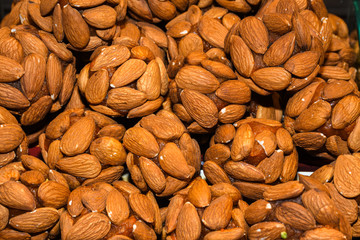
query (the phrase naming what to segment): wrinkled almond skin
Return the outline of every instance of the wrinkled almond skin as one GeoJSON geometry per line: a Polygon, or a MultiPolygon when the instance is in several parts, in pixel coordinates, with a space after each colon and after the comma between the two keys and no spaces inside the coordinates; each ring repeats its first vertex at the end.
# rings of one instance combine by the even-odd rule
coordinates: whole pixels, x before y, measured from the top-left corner
{"type": "Polygon", "coordinates": [[[49,207],[46,207],[42,208],[38,208],[35,210],[31,212],[25,213],[17,216],[10,219],[9,224],[16,229],[26,232],[31,233],[36,233],[44,231],[50,228],[58,221],[60,216],[59,215],[58,211],[54,208],[49,207]]]}
{"type": "Polygon", "coordinates": [[[128,129],[125,133],[123,143],[126,149],[127,149],[131,152],[137,155],[144,156],[148,158],[152,158],[158,155],[160,150],[155,138],[150,132],[143,128],[139,127],[135,127],[128,129]]]}
{"type": "Polygon", "coordinates": [[[204,225],[213,230],[217,230],[225,227],[229,222],[231,218],[231,212],[233,204],[232,201],[231,197],[228,195],[224,195],[212,201],[211,203],[205,210],[202,217],[202,221],[204,225]]]}
{"type": "Polygon", "coordinates": [[[12,181],[8,181],[1,185],[0,186],[0,203],[5,206],[13,208],[22,210],[31,211],[35,209],[36,205],[34,197],[28,189],[22,184],[18,182],[12,181]]]}

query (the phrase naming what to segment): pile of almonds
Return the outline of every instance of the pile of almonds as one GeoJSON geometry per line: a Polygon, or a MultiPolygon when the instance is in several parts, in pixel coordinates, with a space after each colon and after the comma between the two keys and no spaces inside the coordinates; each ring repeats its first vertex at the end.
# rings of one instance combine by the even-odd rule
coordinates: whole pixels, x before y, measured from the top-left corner
{"type": "Polygon", "coordinates": [[[357,84],[356,60],[359,53],[359,45],[343,20],[327,11],[323,0],[114,0],[14,0],[10,13],[1,20],[0,31],[0,240],[35,240],[56,239],[69,240],[157,240],[218,240],[298,239],[305,240],[350,239],[360,236],[360,94],[357,84]],[[309,176],[297,173],[305,153],[327,161],[309,176]]]}
{"type": "Polygon", "coordinates": [[[49,112],[54,112],[58,111],[66,104],[70,97],[76,80],[75,75],[76,71],[75,66],[75,60],[71,51],[67,49],[65,44],[57,42],[53,35],[29,25],[20,25],[9,28],[5,27],[0,29],[0,62],[1,66],[0,81],[0,105],[11,111],[14,114],[21,116],[20,120],[22,125],[33,125],[44,119],[49,112]]]}

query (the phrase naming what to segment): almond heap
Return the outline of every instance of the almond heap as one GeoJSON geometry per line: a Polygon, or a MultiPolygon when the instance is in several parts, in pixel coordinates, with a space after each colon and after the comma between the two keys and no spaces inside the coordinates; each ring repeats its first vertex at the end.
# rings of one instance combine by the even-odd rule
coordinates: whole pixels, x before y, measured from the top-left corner
{"type": "Polygon", "coordinates": [[[127,4],[125,0],[36,0],[34,1],[22,0],[14,4],[11,12],[1,21],[1,26],[8,26],[20,24],[37,26],[35,27],[49,33],[53,33],[57,41],[60,42],[67,40],[70,44],[70,48],[74,50],[84,51],[88,51],[97,46],[107,44],[103,41],[109,41],[111,37],[116,31],[116,22],[123,20],[126,16],[127,4]]]}
{"type": "Polygon", "coordinates": [[[261,95],[268,95],[272,92],[287,90],[293,90],[309,84],[315,77],[319,70],[319,64],[323,63],[321,57],[328,48],[331,41],[332,31],[326,8],[322,0],[307,1],[305,0],[276,0],[268,1],[258,12],[255,16],[249,16],[236,23],[230,30],[225,43],[225,51],[230,54],[233,63],[237,71],[239,79],[245,82],[255,92],[261,95]],[[318,26],[313,26],[314,22],[318,23],[318,26]]]}
{"type": "Polygon", "coordinates": [[[199,8],[204,9],[211,7],[215,2],[219,5],[233,12],[242,13],[247,13],[249,12],[260,3],[260,0],[239,0],[235,1],[223,0],[176,0],[178,1],[170,0],[142,0],[138,1],[134,0],[128,0],[127,3],[128,10],[128,14],[134,18],[139,20],[143,20],[156,23],[160,21],[169,21],[175,18],[183,18],[186,13],[178,14],[184,12],[194,6],[199,8]]]}
{"type": "Polygon", "coordinates": [[[245,186],[241,184],[234,183],[244,197],[252,198],[255,201],[244,209],[244,216],[247,223],[251,226],[248,230],[247,234],[249,239],[257,239],[261,238],[272,239],[277,239],[279,238],[308,240],[319,239],[349,239],[360,236],[360,223],[358,215],[358,197],[360,193],[358,186],[358,182],[360,165],[360,154],[352,155],[340,155],[335,162],[329,165],[325,165],[314,172],[311,176],[299,175],[299,181],[292,181],[272,186],[266,186],[255,183],[249,183],[245,186]]]}
{"type": "MultiPolygon", "coordinates": [[[[349,31],[346,23],[339,17],[333,14],[328,14],[329,20],[331,24],[333,33],[330,45],[325,54],[324,59],[325,57],[324,65],[333,66],[345,66],[343,65],[353,66],[355,63],[357,57],[357,53],[356,53],[354,44],[352,43],[349,35],[349,31]]],[[[317,24],[319,23],[314,23],[317,24]]]]}
{"type": "Polygon", "coordinates": [[[127,166],[133,181],[138,188],[143,191],[150,189],[159,196],[163,197],[168,196],[188,185],[190,181],[194,176],[198,175],[200,170],[201,154],[197,141],[191,138],[182,122],[177,118],[175,114],[165,110],[161,110],[155,115],[150,115],[141,119],[134,127],[128,129],[125,133],[123,140],[124,147],[129,151],[126,161],[127,166]]]}
{"type": "Polygon", "coordinates": [[[247,226],[244,217],[243,208],[248,204],[242,200],[240,192],[235,187],[228,183],[220,183],[209,186],[206,181],[199,177],[194,180],[187,188],[180,191],[171,199],[165,213],[164,230],[168,237],[165,239],[177,239],[182,240],[193,239],[195,240],[200,239],[209,240],[222,239],[233,240],[242,239],[246,232],[247,226]]]}
{"type": "Polygon", "coordinates": [[[170,97],[173,104],[173,110],[178,117],[189,125],[188,130],[193,133],[206,133],[216,126],[218,122],[225,123],[232,123],[240,119],[244,114],[246,110],[245,104],[249,102],[251,97],[251,92],[249,87],[242,81],[237,80],[237,76],[233,70],[232,64],[227,58],[223,49],[225,38],[231,26],[241,19],[224,8],[214,7],[203,13],[198,6],[191,6],[182,18],[178,17],[173,20],[166,25],[168,40],[168,46],[170,61],[168,68],[168,74],[173,79],[169,86],[170,97]]]}
{"type": "Polygon", "coordinates": [[[128,118],[140,117],[148,115],[154,112],[160,108],[164,100],[163,96],[168,92],[168,78],[163,60],[165,55],[161,47],[167,47],[167,41],[165,33],[159,28],[149,23],[128,20],[123,23],[120,36],[115,38],[112,46],[105,46],[97,48],[91,57],[91,63],[87,64],[81,71],[78,78],[79,90],[85,97],[91,108],[94,110],[110,116],[125,116],[128,118]]]}
{"type": "Polygon", "coordinates": [[[338,156],[342,154],[347,154],[351,152],[360,152],[360,97],[358,88],[354,81],[356,72],[354,68],[350,68],[349,72],[343,68],[335,66],[322,66],[320,69],[320,77],[316,78],[310,85],[299,91],[290,98],[285,109],[285,114],[284,123],[286,127],[293,136],[293,140],[297,146],[302,148],[317,156],[322,157],[326,159],[333,160],[338,156]]]}
{"type": "Polygon", "coordinates": [[[6,170],[5,166],[10,163],[17,159],[22,155],[28,153],[28,141],[26,136],[24,132],[16,119],[9,111],[2,107],[0,107],[0,168],[0,184],[6,181],[11,179],[12,177],[11,171],[6,170]]]}
{"type": "Polygon", "coordinates": [[[109,118],[99,113],[87,110],[79,109],[67,110],[58,115],[54,120],[50,122],[45,131],[39,138],[39,143],[44,161],[48,168],[63,172],[75,181],[77,185],[88,185],[95,182],[102,181],[111,183],[121,177],[126,159],[126,152],[121,142],[124,135],[125,130],[124,126],[109,118]]]}
{"type": "Polygon", "coordinates": [[[74,58],[72,54],[63,43],[58,43],[53,35],[42,30],[38,31],[32,26],[19,25],[12,28],[4,27],[0,29],[0,105],[10,110],[14,114],[21,115],[21,125],[32,125],[42,120],[50,112],[58,111],[62,106],[66,104],[70,97],[75,83],[75,75],[74,58]]]}
{"type": "Polygon", "coordinates": [[[158,204],[152,192],[148,192],[143,195],[140,190],[130,183],[125,181],[115,181],[111,184],[104,182],[98,182],[85,186],[81,186],[72,191],[68,199],[67,208],[61,215],[60,220],[61,237],[66,240],[77,239],[75,240],[102,239],[107,239],[111,240],[122,239],[147,239],[156,240],[158,235],[162,233],[162,220],[158,204]]]}
{"type": "Polygon", "coordinates": [[[283,128],[280,122],[273,120],[248,118],[239,121],[234,124],[237,128],[230,124],[221,125],[216,129],[215,134],[211,139],[210,146],[205,152],[203,169],[207,180],[213,184],[224,182],[229,183],[240,180],[245,184],[248,182],[256,182],[268,184],[282,182],[286,182],[294,179],[296,175],[298,164],[298,154],[288,131],[283,128]]]}
{"type": "Polygon", "coordinates": [[[59,222],[60,214],[64,211],[70,192],[70,187],[77,187],[70,184],[73,178],[66,176],[61,173],[51,169],[41,160],[33,156],[24,154],[20,157],[19,161],[10,163],[1,168],[0,197],[0,217],[1,221],[0,228],[0,239],[29,239],[33,237],[40,239],[54,238],[60,234],[59,222]],[[5,171],[7,179],[3,179],[5,171]]]}

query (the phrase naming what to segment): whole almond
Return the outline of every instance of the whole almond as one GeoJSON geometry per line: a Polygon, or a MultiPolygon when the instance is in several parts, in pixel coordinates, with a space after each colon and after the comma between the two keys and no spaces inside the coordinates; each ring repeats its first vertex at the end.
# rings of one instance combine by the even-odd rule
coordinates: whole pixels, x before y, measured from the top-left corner
{"type": "Polygon", "coordinates": [[[91,178],[98,176],[101,170],[101,165],[99,161],[95,156],[88,154],[82,154],[72,157],[59,159],[56,164],[56,167],[63,171],[64,171],[70,174],[78,177],[91,178]]]}
{"type": "Polygon", "coordinates": [[[66,205],[70,192],[68,188],[68,187],[54,181],[50,180],[45,182],[41,184],[38,190],[38,195],[39,199],[43,205],[48,207],[59,208],[65,205],[66,205]]]}
{"type": "Polygon", "coordinates": [[[13,150],[20,145],[23,140],[25,136],[24,132],[23,131],[19,125],[15,124],[2,124],[0,128],[0,140],[2,144],[0,144],[0,153],[5,153],[9,152],[13,150]]]}
{"type": "Polygon", "coordinates": [[[121,87],[126,85],[136,80],[137,79],[145,72],[146,68],[146,63],[143,61],[139,59],[129,59],[120,66],[115,72],[112,77],[110,81],[110,86],[114,88],[121,87]]]}
{"type": "Polygon", "coordinates": [[[360,173],[360,168],[356,167],[360,159],[354,156],[350,155],[340,155],[337,159],[335,166],[334,175],[334,184],[340,194],[347,198],[351,198],[358,195],[359,189],[358,185],[359,183],[355,180],[360,173]]]}
{"type": "Polygon", "coordinates": [[[112,108],[116,110],[129,110],[133,108],[135,108],[141,105],[146,102],[147,98],[146,94],[140,91],[127,87],[120,87],[122,88],[118,88],[112,89],[108,92],[107,105],[112,108]]]}
{"type": "Polygon", "coordinates": [[[205,180],[201,179],[197,178],[199,179],[194,180],[194,182],[192,185],[189,190],[188,197],[189,201],[196,207],[203,208],[201,207],[205,207],[209,205],[211,200],[211,194],[210,189],[208,185],[205,180]]]}
{"type": "Polygon", "coordinates": [[[240,23],[239,31],[241,36],[245,42],[255,53],[264,54],[268,48],[269,42],[267,29],[262,21],[257,18],[253,16],[251,16],[243,19],[240,23]]]}
{"type": "Polygon", "coordinates": [[[165,189],[166,183],[165,177],[163,173],[159,167],[152,161],[149,159],[144,157],[140,157],[139,159],[139,163],[140,169],[145,180],[149,187],[156,193],[160,193],[165,189]]]}
{"type": "Polygon", "coordinates": [[[288,224],[292,227],[297,229],[306,231],[315,228],[316,221],[315,220],[313,215],[305,208],[299,204],[294,202],[283,202],[282,204],[277,207],[275,213],[277,218],[283,223],[288,224]]]}
{"type": "Polygon", "coordinates": [[[261,87],[267,90],[274,91],[279,91],[284,89],[290,84],[291,78],[291,74],[283,68],[279,67],[270,67],[266,68],[263,68],[256,71],[252,73],[251,77],[254,82],[261,87]]]}
{"type": "Polygon", "coordinates": [[[356,96],[352,95],[348,95],[340,100],[335,106],[332,112],[331,121],[332,125],[334,129],[342,129],[349,125],[351,123],[355,121],[360,114],[360,98],[356,96]],[[340,117],[340,115],[342,116],[344,117],[340,117]]]}
{"type": "Polygon", "coordinates": [[[183,180],[189,179],[191,176],[191,170],[187,164],[186,160],[178,146],[174,143],[171,142],[166,144],[160,152],[159,155],[159,162],[161,167],[164,171],[172,176],[177,178],[183,180]]]}
{"type": "Polygon", "coordinates": [[[25,71],[23,67],[17,62],[14,60],[4,56],[0,56],[0,63],[1,61],[0,68],[0,76],[1,82],[11,82],[15,81],[19,79],[24,75],[25,71]]]}
{"type": "Polygon", "coordinates": [[[129,199],[129,203],[132,209],[140,218],[149,223],[153,223],[154,221],[155,216],[155,212],[150,200],[144,195],[139,193],[133,193],[135,194],[130,194],[129,199]]]}
{"type": "Polygon", "coordinates": [[[30,191],[22,184],[18,182],[12,181],[8,181],[0,185],[0,203],[8,207],[27,211],[31,211],[35,209],[36,205],[36,203],[34,197],[30,191]]]}
{"type": "Polygon", "coordinates": [[[116,20],[116,11],[112,7],[105,5],[101,5],[95,8],[87,9],[82,13],[82,15],[87,23],[93,27],[103,29],[112,27],[115,24],[116,20]]]}
{"type": "Polygon", "coordinates": [[[188,239],[197,239],[200,237],[201,231],[201,222],[198,214],[195,207],[190,202],[186,202],[182,208],[177,219],[176,236],[177,238],[185,240],[188,239]]]}
{"type": "Polygon", "coordinates": [[[207,96],[196,91],[186,89],[181,92],[180,96],[184,106],[187,111],[191,117],[195,119],[201,126],[206,128],[210,128],[216,125],[218,120],[218,111],[214,102],[210,100],[207,96]]]}
{"type": "Polygon", "coordinates": [[[125,133],[123,141],[124,146],[131,152],[132,152],[137,155],[144,156],[148,158],[152,158],[157,156],[160,150],[155,138],[150,132],[143,128],[139,127],[134,127],[129,129],[125,132],[125,133]]]}
{"type": "Polygon", "coordinates": [[[209,206],[205,209],[202,218],[202,223],[207,227],[213,230],[216,230],[224,228],[227,226],[231,218],[231,212],[233,204],[232,201],[231,197],[228,195],[224,195],[222,196],[217,198],[211,202],[209,206]]]}
{"type": "Polygon", "coordinates": [[[61,140],[60,147],[62,152],[68,156],[72,156],[83,153],[88,149],[93,138],[95,130],[95,124],[94,120],[90,117],[84,117],[79,120],[68,129],[64,135],[61,140]]]}
{"type": "Polygon", "coordinates": [[[231,40],[230,51],[231,58],[233,61],[235,67],[238,72],[245,77],[250,77],[255,65],[254,57],[250,49],[246,44],[242,38],[238,36],[232,36],[231,40]]]}
{"type": "Polygon", "coordinates": [[[220,85],[219,89],[217,89],[215,93],[217,97],[221,99],[230,103],[242,104],[246,103],[250,101],[251,95],[251,91],[249,87],[243,82],[236,80],[230,80],[225,82],[224,82],[220,85]]]}
{"type": "Polygon", "coordinates": [[[77,10],[73,8],[68,4],[62,8],[63,29],[66,36],[66,37],[71,44],[73,46],[77,48],[83,48],[89,43],[90,37],[90,33],[89,28],[85,21],[77,10]]]}
{"type": "Polygon", "coordinates": [[[180,69],[175,78],[176,83],[179,88],[184,89],[188,89],[197,91],[204,94],[213,92],[220,86],[219,82],[215,76],[210,72],[201,67],[197,66],[188,65],[180,69]]]}
{"type": "Polygon", "coordinates": [[[299,53],[293,56],[288,60],[285,62],[284,67],[286,70],[299,77],[305,77],[309,75],[315,68],[316,67],[320,57],[319,53],[312,51],[304,51],[306,52],[299,53]]]}
{"type": "Polygon", "coordinates": [[[272,186],[267,189],[263,194],[264,199],[269,201],[273,201],[278,200],[290,198],[298,196],[304,191],[304,185],[296,181],[290,181],[288,182],[272,186]]]}
{"type": "Polygon", "coordinates": [[[100,239],[104,237],[109,232],[111,225],[111,223],[108,218],[104,214],[93,212],[94,213],[89,213],[82,216],[76,222],[69,231],[67,235],[66,236],[66,240],[75,239],[83,240],[88,239],[100,239]]]}
{"type": "Polygon", "coordinates": [[[276,239],[281,238],[281,234],[282,232],[286,232],[286,228],[282,223],[276,222],[260,222],[250,227],[248,231],[248,235],[249,239],[259,239],[263,238],[268,239],[276,239]]]}
{"type": "Polygon", "coordinates": [[[208,42],[215,47],[224,48],[224,41],[228,31],[224,26],[215,19],[204,15],[201,19],[200,19],[198,28],[199,30],[200,35],[208,42]]]}
{"type": "Polygon", "coordinates": [[[47,230],[53,226],[54,226],[57,221],[58,221],[60,216],[59,215],[58,211],[54,208],[48,207],[44,207],[42,208],[37,208],[36,210],[13,217],[9,220],[9,224],[16,229],[22,231],[30,233],[36,233],[41,232],[47,230]]]}

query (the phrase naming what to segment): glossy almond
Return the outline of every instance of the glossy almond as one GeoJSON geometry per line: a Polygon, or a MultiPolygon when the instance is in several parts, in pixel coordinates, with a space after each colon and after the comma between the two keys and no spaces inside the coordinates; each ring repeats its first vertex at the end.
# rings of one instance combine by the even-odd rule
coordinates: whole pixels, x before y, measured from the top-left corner
{"type": "Polygon", "coordinates": [[[360,173],[360,169],[358,166],[360,159],[351,155],[340,155],[337,159],[335,166],[334,175],[334,184],[340,194],[346,197],[351,198],[359,194],[359,182],[355,180],[360,173]]]}
{"type": "Polygon", "coordinates": [[[263,54],[265,53],[267,49],[269,44],[268,33],[267,29],[262,21],[257,18],[253,16],[252,16],[244,18],[240,23],[240,27],[239,28],[240,34],[246,44],[256,53],[263,54]]]}
{"type": "Polygon", "coordinates": [[[123,87],[119,88],[111,89],[108,93],[108,97],[106,102],[108,106],[116,110],[129,110],[131,109],[139,106],[146,102],[146,94],[140,91],[127,87],[123,87]]]}
{"type": "Polygon", "coordinates": [[[263,68],[256,71],[252,73],[251,77],[254,82],[261,87],[267,90],[274,91],[279,91],[284,89],[290,84],[291,78],[291,74],[283,68],[279,67],[270,67],[266,68],[263,68]]]}
{"type": "Polygon", "coordinates": [[[24,132],[23,131],[19,125],[15,124],[2,124],[0,128],[0,140],[3,144],[0,144],[0,153],[6,153],[11,151],[18,147],[23,140],[25,136],[24,132]]]}
{"type": "Polygon", "coordinates": [[[213,230],[218,230],[226,227],[228,224],[231,218],[231,212],[233,204],[232,201],[231,197],[228,195],[224,195],[222,196],[217,198],[211,202],[209,206],[205,209],[201,219],[203,224],[207,227],[213,230]]]}
{"type": "Polygon", "coordinates": [[[110,83],[111,87],[115,88],[124,86],[132,82],[137,79],[145,72],[146,68],[146,63],[143,61],[139,59],[129,59],[120,66],[115,72],[111,78],[110,83]]]}
{"type": "Polygon", "coordinates": [[[283,223],[288,224],[292,227],[297,229],[306,231],[315,228],[316,221],[315,220],[312,214],[305,208],[299,204],[294,202],[283,202],[282,204],[277,207],[275,213],[277,218],[283,223]]]}
{"type": "Polygon", "coordinates": [[[72,227],[69,231],[66,236],[66,240],[75,239],[83,240],[88,239],[100,239],[104,237],[109,231],[111,226],[111,222],[109,220],[105,215],[100,213],[93,212],[84,215],[79,218],[78,220],[72,227]]]}
{"type": "Polygon", "coordinates": [[[201,222],[198,214],[194,205],[189,202],[186,202],[183,207],[182,207],[177,219],[176,236],[179,239],[184,239],[182,240],[191,239],[197,239],[200,237],[201,231],[201,222]]]}
{"type": "Polygon", "coordinates": [[[36,205],[35,199],[34,197],[28,189],[22,184],[18,182],[12,181],[8,181],[0,185],[0,203],[8,207],[27,211],[31,211],[35,209],[36,205]]]}
{"type": "Polygon", "coordinates": [[[176,178],[184,180],[189,179],[191,176],[191,170],[187,164],[186,160],[178,146],[174,143],[170,142],[163,147],[159,154],[159,162],[162,169],[167,173],[176,178]]]}
{"type": "Polygon", "coordinates": [[[197,91],[204,94],[213,92],[220,86],[219,82],[215,76],[210,72],[201,67],[197,66],[189,65],[180,69],[175,78],[176,83],[179,88],[184,89],[188,89],[197,91]]]}
{"type": "Polygon", "coordinates": [[[131,152],[137,155],[144,156],[148,158],[152,158],[158,155],[159,151],[160,151],[158,143],[157,143],[155,138],[150,132],[143,128],[139,127],[135,127],[128,129],[125,133],[123,143],[126,149],[127,149],[131,152]]]}
{"type": "Polygon", "coordinates": [[[93,138],[95,131],[95,123],[93,119],[89,117],[84,117],[71,126],[65,133],[61,140],[60,146],[61,150],[65,155],[72,156],[83,153],[88,149],[93,138]]]}
{"type": "Polygon", "coordinates": [[[231,40],[230,51],[231,58],[236,69],[239,73],[245,77],[250,77],[255,65],[255,62],[253,54],[249,47],[246,44],[243,39],[239,36],[232,36],[231,40]]]}

